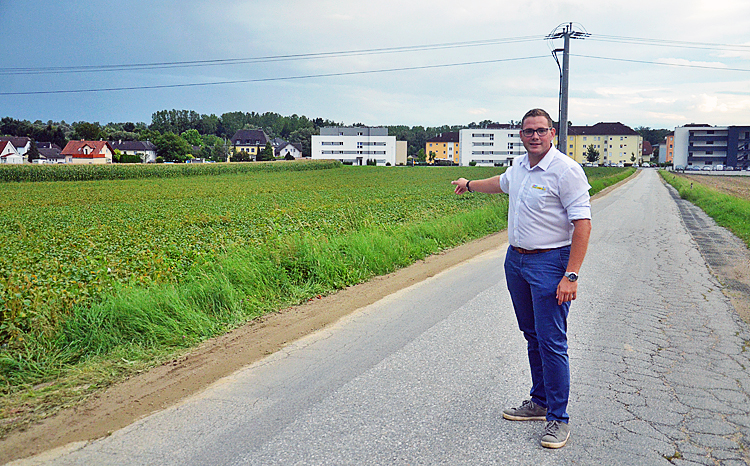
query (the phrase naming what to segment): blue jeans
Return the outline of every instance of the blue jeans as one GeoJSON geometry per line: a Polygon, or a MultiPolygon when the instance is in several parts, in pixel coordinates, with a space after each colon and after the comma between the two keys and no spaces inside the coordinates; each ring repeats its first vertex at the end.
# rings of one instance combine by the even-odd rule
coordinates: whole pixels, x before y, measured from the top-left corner
{"type": "Polygon", "coordinates": [[[570,246],[534,254],[521,254],[509,247],[505,261],[505,272],[507,284],[516,315],[519,327],[528,343],[528,354],[532,378],[531,398],[534,403],[547,408],[547,419],[568,422],[569,417],[566,411],[569,397],[570,378],[567,337],[567,318],[570,306],[570,301],[558,306],[556,295],[556,289],[566,270],[570,252],[570,246]]]}

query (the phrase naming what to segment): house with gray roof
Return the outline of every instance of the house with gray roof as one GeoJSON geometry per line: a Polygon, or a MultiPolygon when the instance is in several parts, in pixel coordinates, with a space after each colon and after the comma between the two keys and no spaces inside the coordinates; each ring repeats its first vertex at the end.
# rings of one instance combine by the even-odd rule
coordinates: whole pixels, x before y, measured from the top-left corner
{"type": "Polygon", "coordinates": [[[114,150],[118,150],[123,154],[140,156],[142,163],[154,163],[156,160],[157,151],[155,145],[149,141],[124,141],[120,140],[118,141],[111,141],[109,142],[113,149],[114,150]]]}

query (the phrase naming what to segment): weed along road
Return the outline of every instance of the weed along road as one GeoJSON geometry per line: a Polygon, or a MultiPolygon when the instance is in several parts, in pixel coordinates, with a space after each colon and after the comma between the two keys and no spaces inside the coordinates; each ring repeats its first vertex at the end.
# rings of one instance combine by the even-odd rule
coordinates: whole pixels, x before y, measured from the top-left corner
{"type": "MultiPolygon", "coordinates": [[[[567,447],[550,451],[538,445],[544,423],[503,421],[502,410],[525,399],[530,388],[524,341],[517,327],[503,277],[504,245],[376,302],[236,373],[174,407],[152,415],[97,441],[72,446],[20,464],[88,465],[254,465],[457,464],[590,465],[748,464],[750,460],[750,351],[750,332],[714,277],[689,229],[702,214],[673,196],[654,170],[642,170],[638,176],[593,203],[593,235],[568,323],[572,374],[570,412],[572,432],[567,447]],[[689,222],[681,220],[687,212],[695,218],[689,222]]],[[[727,257],[747,259],[745,250],[729,240],[717,246],[727,257]]],[[[717,239],[727,235],[710,222],[703,222],[700,233],[717,239]]]]}

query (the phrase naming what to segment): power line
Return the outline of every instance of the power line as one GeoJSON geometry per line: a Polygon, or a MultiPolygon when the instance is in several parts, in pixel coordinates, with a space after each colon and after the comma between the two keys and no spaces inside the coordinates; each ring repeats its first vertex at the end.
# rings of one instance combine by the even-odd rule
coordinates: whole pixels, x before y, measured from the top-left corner
{"type": "Polygon", "coordinates": [[[103,65],[91,65],[52,67],[9,68],[0,68],[0,75],[25,75],[104,72],[145,70],[160,69],[251,64],[270,62],[302,60],[381,54],[401,53],[421,51],[474,47],[543,40],[542,36],[522,36],[518,37],[422,45],[380,48],[299,54],[269,56],[248,58],[239,58],[147,63],[103,65]]]}
{"type": "Polygon", "coordinates": [[[572,56],[595,59],[627,62],[668,66],[691,68],[706,69],[728,71],[750,72],[750,69],[735,68],[715,66],[702,65],[686,64],[670,63],[642,60],[618,58],[575,54],[571,54],[572,56]]]}
{"type": "Polygon", "coordinates": [[[736,44],[723,44],[683,41],[670,40],[666,39],[656,39],[606,35],[598,34],[592,34],[590,37],[591,40],[607,42],[669,47],[730,51],[750,53],[750,45],[736,44]]]}
{"type": "Polygon", "coordinates": [[[101,88],[70,90],[37,91],[17,92],[0,92],[0,96],[38,95],[47,94],[62,94],[85,93],[136,90],[159,89],[194,87],[247,83],[279,81],[328,77],[346,76],[392,72],[418,70],[476,65],[505,62],[540,59],[548,59],[547,55],[536,56],[489,60],[433,65],[428,65],[363,71],[343,72],[281,77],[264,78],[196,83],[161,85],[101,88]]]}

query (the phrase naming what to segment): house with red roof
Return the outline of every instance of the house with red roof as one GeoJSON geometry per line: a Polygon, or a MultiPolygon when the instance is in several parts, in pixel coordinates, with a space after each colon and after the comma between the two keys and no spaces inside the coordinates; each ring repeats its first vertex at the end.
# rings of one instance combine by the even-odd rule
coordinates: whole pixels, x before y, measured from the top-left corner
{"type": "Polygon", "coordinates": [[[15,148],[17,153],[23,158],[25,158],[26,153],[31,149],[32,139],[28,137],[4,136],[0,136],[0,142],[8,141],[12,143],[15,148]]]}
{"type": "Polygon", "coordinates": [[[7,141],[0,141],[0,164],[23,164],[23,156],[20,155],[14,145],[10,141],[6,140],[7,141]]]}
{"type": "Polygon", "coordinates": [[[78,164],[112,164],[114,150],[108,141],[90,141],[81,140],[77,141],[70,141],[60,153],[65,158],[65,163],[78,164]]]}

